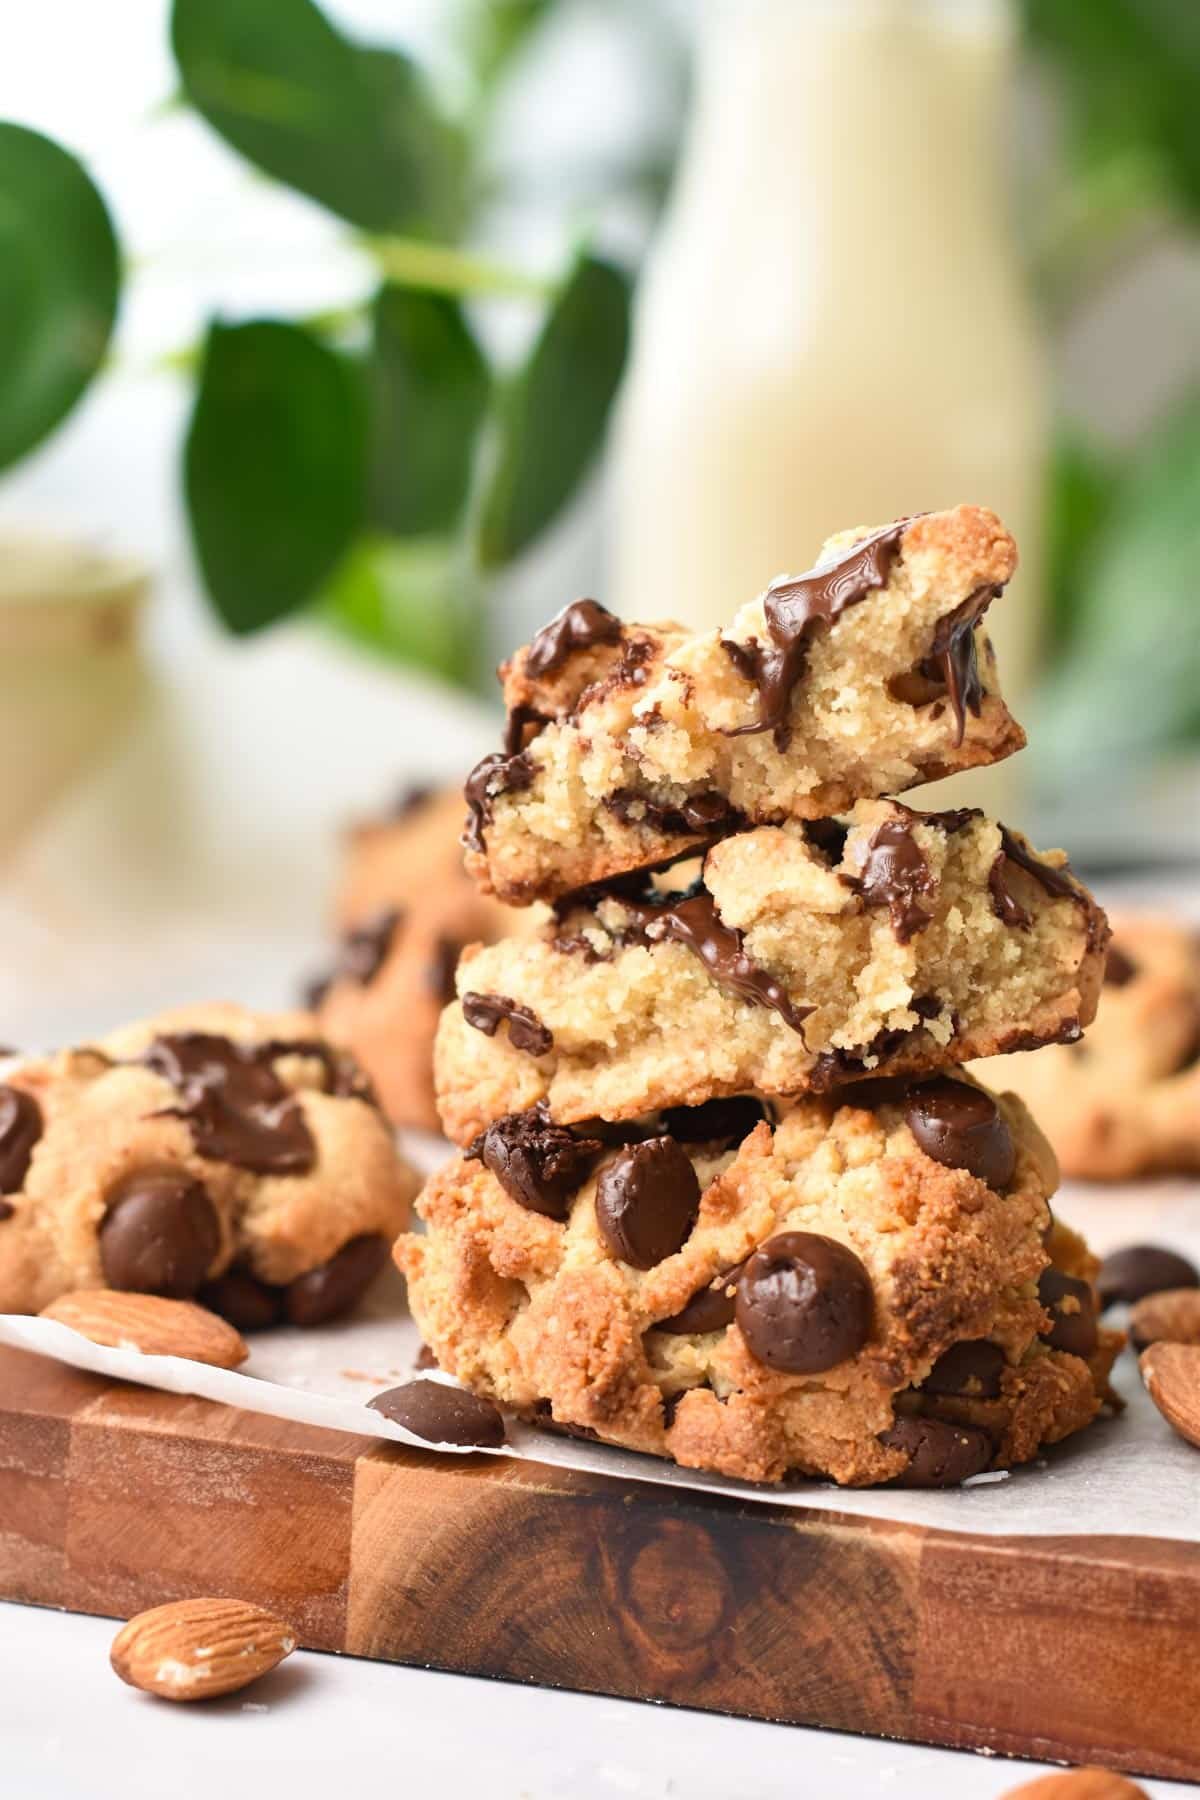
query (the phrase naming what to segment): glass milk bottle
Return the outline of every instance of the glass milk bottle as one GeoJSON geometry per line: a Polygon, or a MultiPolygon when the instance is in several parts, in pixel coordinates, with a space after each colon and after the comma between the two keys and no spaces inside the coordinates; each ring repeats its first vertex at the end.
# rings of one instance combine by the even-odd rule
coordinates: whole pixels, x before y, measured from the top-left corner
{"type": "Polygon", "coordinates": [[[631,367],[616,436],[615,599],[626,616],[680,618],[701,628],[717,625],[779,573],[807,568],[829,532],[972,499],[993,506],[1019,539],[1022,570],[988,619],[1017,715],[1034,648],[1038,600],[1044,431],[1043,384],[1036,331],[1008,228],[1003,116],[1012,58],[1012,18],[998,0],[708,0],[701,36],[695,110],[675,195],[641,291],[631,367]]]}

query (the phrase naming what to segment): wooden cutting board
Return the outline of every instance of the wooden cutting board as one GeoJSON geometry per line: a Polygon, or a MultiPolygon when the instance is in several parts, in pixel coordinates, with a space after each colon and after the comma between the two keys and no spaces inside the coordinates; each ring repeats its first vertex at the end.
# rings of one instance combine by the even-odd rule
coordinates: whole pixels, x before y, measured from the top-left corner
{"type": "Polygon", "coordinates": [[[169,1599],[206,1593],[244,1597],[286,1617],[307,1647],[487,1676],[957,1747],[1105,1765],[1136,1773],[1200,1778],[1200,1549],[1148,1538],[1001,1538],[942,1532],[829,1513],[785,1510],[489,1457],[446,1458],[120,1383],[0,1346],[0,1597],[121,1617],[169,1599]]]}

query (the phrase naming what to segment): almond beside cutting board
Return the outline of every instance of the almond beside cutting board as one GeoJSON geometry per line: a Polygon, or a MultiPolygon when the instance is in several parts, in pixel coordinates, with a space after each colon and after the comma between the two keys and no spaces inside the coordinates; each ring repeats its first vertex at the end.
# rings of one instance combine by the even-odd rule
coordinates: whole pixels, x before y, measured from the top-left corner
{"type": "Polygon", "coordinates": [[[43,1309],[40,1316],[58,1321],[100,1345],[158,1355],[172,1355],[228,1369],[236,1368],[248,1358],[248,1347],[238,1331],[216,1315],[191,1302],[171,1300],[145,1294],[99,1289],[64,1294],[43,1309]]]}
{"type": "Polygon", "coordinates": [[[129,1620],[113,1641],[109,1659],[115,1672],[126,1684],[168,1699],[186,1702],[236,1692],[272,1669],[296,1647],[295,1635],[286,1624],[264,1611],[237,1600],[203,1598],[170,1603],[148,1610],[129,1620]]]}

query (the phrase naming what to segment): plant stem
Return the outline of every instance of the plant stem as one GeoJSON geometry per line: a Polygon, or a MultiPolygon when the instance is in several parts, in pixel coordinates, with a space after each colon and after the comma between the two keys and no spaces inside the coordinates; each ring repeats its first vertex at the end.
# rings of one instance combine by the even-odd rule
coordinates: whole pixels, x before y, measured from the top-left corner
{"type": "Polygon", "coordinates": [[[554,291],[555,283],[548,278],[535,276],[489,258],[450,247],[399,236],[363,236],[358,242],[389,280],[404,286],[458,294],[545,298],[554,291]]]}

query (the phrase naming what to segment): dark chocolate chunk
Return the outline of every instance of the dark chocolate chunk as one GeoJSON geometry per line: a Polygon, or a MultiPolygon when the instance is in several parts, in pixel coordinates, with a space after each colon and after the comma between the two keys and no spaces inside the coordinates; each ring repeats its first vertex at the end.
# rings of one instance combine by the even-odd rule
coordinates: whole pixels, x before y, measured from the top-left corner
{"type": "Polygon", "coordinates": [[[1005,1354],[1000,1346],[986,1339],[978,1339],[955,1343],[939,1357],[922,1385],[925,1391],[938,1395],[995,1398],[1001,1393],[1001,1380],[1006,1364],[1005,1354]]]}
{"type": "Polygon", "coordinates": [[[758,1124],[769,1117],[763,1102],[749,1095],[739,1095],[723,1098],[715,1098],[694,1107],[672,1107],[664,1110],[662,1120],[667,1134],[683,1143],[719,1143],[730,1145],[741,1143],[758,1124]]]}
{"type": "Polygon", "coordinates": [[[831,867],[836,867],[843,859],[850,826],[835,818],[802,821],[801,829],[808,844],[818,851],[831,867]]]}
{"type": "Polygon", "coordinates": [[[181,1170],[145,1169],[128,1175],[110,1192],[98,1235],[101,1265],[108,1287],[178,1299],[192,1297],[201,1286],[222,1245],[218,1214],[204,1186],[181,1170]]]}
{"type": "Polygon", "coordinates": [[[462,998],[462,1010],[467,1023],[490,1037],[494,1036],[501,1022],[508,1020],[509,1040],[515,1048],[536,1057],[548,1053],[553,1046],[553,1035],[531,1010],[504,996],[468,992],[462,998]]]}
{"type": "Polygon", "coordinates": [[[768,1239],[746,1262],[739,1278],[735,1305],[737,1323],[753,1355],[770,1368],[791,1373],[821,1372],[858,1353],[870,1334],[873,1315],[873,1292],[868,1272],[853,1251],[835,1239],[802,1231],[788,1231],[768,1239]]]}
{"type": "Polygon", "coordinates": [[[964,736],[966,710],[979,717],[984,690],[979,675],[975,629],[990,604],[1002,591],[1002,585],[983,585],[938,623],[927,662],[920,665],[918,673],[926,677],[936,674],[946,691],[956,722],[955,746],[961,745],[964,736]]]}
{"type": "Polygon", "coordinates": [[[1050,1328],[1040,1335],[1051,1348],[1067,1352],[1085,1359],[1097,1348],[1098,1336],[1095,1301],[1090,1283],[1067,1275],[1052,1266],[1042,1271],[1038,1284],[1038,1299],[1050,1314],[1052,1322],[1050,1328]]]}
{"type": "Polygon", "coordinates": [[[881,825],[869,840],[866,857],[855,883],[865,905],[870,908],[888,906],[895,939],[903,944],[928,925],[933,915],[920,899],[936,890],[936,883],[923,853],[913,837],[910,824],[895,819],[881,825]]]}
{"type": "Polygon", "coordinates": [[[1031,916],[1009,888],[1005,873],[1010,863],[1030,875],[1052,899],[1069,899],[1079,907],[1087,921],[1089,948],[1103,947],[1108,929],[1106,917],[1087,892],[1072,881],[1068,865],[1055,867],[1037,858],[1001,824],[1001,848],[993,861],[988,880],[993,910],[1004,924],[1026,930],[1032,923],[1031,916]]]}
{"type": "Polygon", "coordinates": [[[737,1284],[744,1264],[738,1264],[720,1274],[707,1286],[698,1290],[678,1313],[655,1323],[653,1328],[675,1335],[703,1334],[725,1329],[735,1318],[737,1284]]]}
{"type": "Polygon", "coordinates": [[[699,1209],[700,1185],[691,1161],[675,1139],[666,1135],[623,1149],[601,1173],[597,1186],[595,1208],[600,1232],[612,1254],[635,1269],[649,1269],[677,1252],[689,1238],[699,1209]]]}
{"type": "MultiPolygon", "coordinates": [[[[819,1053],[810,1072],[809,1087],[811,1092],[820,1094],[827,1093],[861,1073],[873,1082],[880,1078],[877,1073],[898,1051],[914,1041],[923,1028],[917,1027],[909,1030],[881,1030],[866,1044],[854,1050],[841,1047],[819,1053]]],[[[848,1094],[838,1098],[841,1104],[852,1104],[848,1094]]]]}
{"type": "Polygon", "coordinates": [[[986,1469],[993,1456],[993,1445],[988,1433],[978,1428],[956,1425],[932,1418],[899,1417],[893,1426],[879,1435],[879,1443],[900,1450],[910,1456],[908,1466],[894,1481],[894,1486],[917,1488],[946,1488],[959,1485],[986,1469]]]}
{"type": "Polygon", "coordinates": [[[548,717],[532,706],[516,705],[508,710],[502,744],[505,755],[514,756],[523,751],[549,721],[548,717]]]}
{"type": "Polygon", "coordinates": [[[43,1120],[40,1107],[36,1099],[24,1090],[5,1084],[0,1084],[0,1193],[17,1193],[23,1186],[34,1149],[42,1134],[43,1120]]]}
{"type": "Polygon", "coordinates": [[[201,1304],[225,1319],[243,1333],[267,1329],[280,1323],[284,1313],[284,1289],[262,1282],[247,1270],[235,1267],[200,1289],[197,1297],[201,1304]]]}
{"type": "Polygon", "coordinates": [[[1109,947],[1104,974],[1104,984],[1122,988],[1133,980],[1138,973],[1138,967],[1124,951],[1114,944],[1109,947]]]}
{"type": "Polygon", "coordinates": [[[556,1420],[553,1415],[552,1404],[548,1399],[539,1399],[534,1403],[530,1416],[532,1422],[542,1429],[563,1437],[592,1442],[599,1441],[599,1433],[592,1427],[565,1421],[556,1420]]]}
{"type": "Polygon", "coordinates": [[[317,1326],[350,1311],[388,1260],[389,1244],[379,1234],[363,1234],[350,1240],[328,1261],[292,1280],[284,1292],[284,1304],[289,1323],[303,1327],[317,1326]]]}
{"type": "Polygon", "coordinates": [[[444,935],[437,936],[429,963],[426,969],[426,985],[442,1006],[450,1004],[456,997],[455,977],[459,958],[463,948],[461,940],[444,935]]]}
{"type": "Polygon", "coordinates": [[[1103,1260],[1096,1284],[1102,1311],[1118,1303],[1131,1304],[1150,1294],[1174,1288],[1192,1288],[1200,1286],[1200,1273],[1188,1259],[1175,1251],[1151,1244],[1139,1244],[1126,1247],[1112,1253],[1103,1260]]]}
{"type": "Polygon", "coordinates": [[[942,1076],[912,1086],[904,1102],[905,1119],[920,1148],[931,1158],[947,1166],[964,1169],[998,1192],[1006,1189],[1015,1174],[1016,1152],[1012,1134],[994,1099],[980,1088],[942,1076]]]}
{"type": "Polygon", "coordinates": [[[759,690],[760,708],[758,720],[727,733],[736,736],[772,730],[778,747],[785,749],[790,733],[788,715],[793,691],[804,673],[812,631],[819,624],[830,625],[846,610],[886,583],[907,520],[901,520],[860,541],[835,561],[769,588],[763,607],[771,647],[726,644],[733,663],[759,690]]]}
{"type": "Polygon", "coordinates": [[[605,1146],[597,1137],[579,1134],[551,1121],[548,1104],[542,1100],[528,1110],[507,1115],[492,1123],[473,1141],[464,1155],[482,1162],[511,1198],[528,1210],[559,1221],[567,1218],[571,1199],[605,1146]]]}
{"type": "Polygon", "coordinates": [[[669,941],[680,943],[698,956],[715,982],[751,1005],[764,1006],[778,1013],[792,1029],[803,1035],[803,1022],[814,1008],[794,1005],[782,984],[750,959],[744,950],[742,933],[721,922],[712,895],[703,889],[682,900],[674,899],[667,905],[626,901],[633,919],[625,940],[658,943],[669,941]]]}
{"type": "Polygon", "coordinates": [[[623,823],[641,824],[665,834],[727,834],[744,824],[744,815],[718,792],[705,792],[686,797],[676,804],[659,802],[635,789],[625,788],[615,791],[606,801],[607,808],[623,823]]]}
{"type": "Polygon", "coordinates": [[[199,1155],[261,1173],[276,1174],[306,1173],[315,1165],[316,1148],[296,1096],[281,1080],[272,1066],[275,1056],[289,1053],[316,1054],[309,1045],[244,1045],[214,1034],[191,1032],[155,1038],[141,1060],[176,1088],[180,1105],[169,1110],[186,1121],[199,1155]]]}
{"type": "Polygon", "coordinates": [[[622,632],[621,621],[594,599],[582,598],[566,606],[546,625],[539,630],[532,640],[525,661],[525,674],[540,679],[563,665],[573,653],[601,644],[613,644],[620,640],[622,632]]]}
{"type": "Polygon", "coordinates": [[[506,1441],[504,1421],[497,1407],[484,1397],[428,1379],[417,1379],[377,1395],[368,1403],[369,1407],[427,1442],[452,1444],[469,1447],[498,1447],[506,1441]]]}
{"type": "Polygon", "coordinates": [[[498,751],[482,759],[470,773],[464,787],[464,796],[469,810],[462,841],[467,849],[482,853],[485,848],[483,830],[491,822],[493,801],[504,793],[526,790],[533,784],[533,767],[522,753],[508,755],[498,751]]]}

